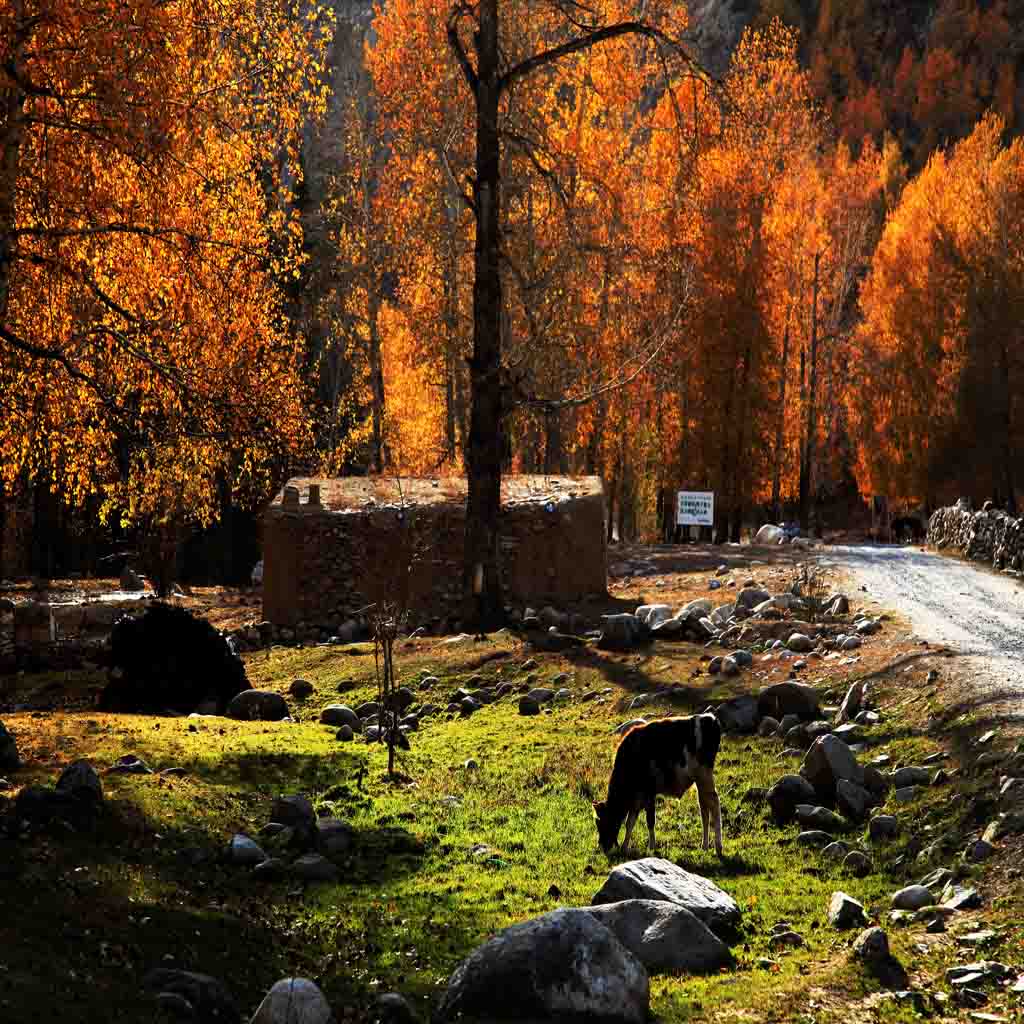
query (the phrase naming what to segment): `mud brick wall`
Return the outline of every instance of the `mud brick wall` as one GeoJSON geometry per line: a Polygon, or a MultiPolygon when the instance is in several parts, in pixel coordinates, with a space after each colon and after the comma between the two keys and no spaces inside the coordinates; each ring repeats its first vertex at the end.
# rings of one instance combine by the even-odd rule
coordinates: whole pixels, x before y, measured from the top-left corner
{"type": "MultiPolygon", "coordinates": [[[[263,616],[277,626],[313,626],[332,630],[373,602],[392,601],[408,608],[412,624],[433,625],[458,615],[462,592],[462,561],[465,527],[465,481],[403,481],[400,501],[383,481],[377,486],[361,477],[358,481],[291,480],[267,511],[264,524],[263,616]]],[[[605,511],[603,489],[598,479],[514,477],[504,487],[500,539],[504,588],[509,604],[559,604],[606,592],[605,511]]]]}

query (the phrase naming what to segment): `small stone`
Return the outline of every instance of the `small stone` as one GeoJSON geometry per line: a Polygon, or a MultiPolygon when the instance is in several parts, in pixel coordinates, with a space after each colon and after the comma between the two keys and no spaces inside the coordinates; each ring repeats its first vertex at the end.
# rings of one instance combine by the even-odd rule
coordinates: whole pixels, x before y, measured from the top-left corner
{"type": "Polygon", "coordinates": [[[769,942],[769,946],[773,952],[786,948],[798,948],[802,947],[806,944],[804,938],[797,932],[790,930],[785,930],[773,934],[769,942]]]}
{"type": "Polygon", "coordinates": [[[336,734],[337,739],[343,742],[348,742],[353,740],[355,735],[352,726],[348,724],[343,724],[338,730],[336,734]]]}
{"type": "Polygon", "coordinates": [[[818,830],[812,830],[799,833],[797,837],[797,844],[811,848],[823,849],[832,843],[832,836],[826,832],[818,830]]]}
{"type": "Polygon", "coordinates": [[[983,861],[991,857],[995,850],[994,846],[983,839],[975,841],[968,845],[964,855],[965,859],[969,862],[975,863],[983,861]]]}
{"type": "Polygon", "coordinates": [[[919,792],[919,786],[907,786],[894,791],[893,796],[897,803],[905,804],[912,802],[917,799],[919,792]]]}
{"type": "Polygon", "coordinates": [[[849,843],[841,841],[834,841],[825,846],[822,850],[822,855],[830,859],[844,861],[850,851],[849,843]]]}

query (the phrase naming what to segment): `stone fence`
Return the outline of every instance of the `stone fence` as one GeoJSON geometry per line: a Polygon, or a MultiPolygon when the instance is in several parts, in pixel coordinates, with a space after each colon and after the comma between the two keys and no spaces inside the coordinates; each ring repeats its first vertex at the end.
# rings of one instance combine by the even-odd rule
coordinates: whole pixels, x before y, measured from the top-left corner
{"type": "Polygon", "coordinates": [[[960,502],[955,506],[938,509],[930,518],[927,538],[929,545],[939,550],[951,548],[973,560],[989,563],[999,570],[1009,569],[1019,571],[1024,567],[1024,520],[990,507],[975,512],[960,502]]]}

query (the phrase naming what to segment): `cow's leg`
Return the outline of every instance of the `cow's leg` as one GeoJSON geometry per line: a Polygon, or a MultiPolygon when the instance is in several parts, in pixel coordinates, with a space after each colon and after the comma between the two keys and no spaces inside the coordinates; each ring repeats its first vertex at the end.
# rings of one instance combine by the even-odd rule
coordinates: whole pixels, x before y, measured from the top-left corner
{"type": "Polygon", "coordinates": [[[704,825],[704,840],[703,849],[708,849],[709,843],[709,825],[714,824],[716,852],[720,858],[723,854],[720,801],[715,785],[712,770],[706,769],[697,776],[698,797],[701,807],[702,818],[704,825]]]}
{"type": "Polygon", "coordinates": [[[621,848],[624,852],[628,848],[631,839],[631,835],[639,814],[638,809],[634,809],[629,812],[626,820],[625,833],[621,848]]]}
{"type": "Polygon", "coordinates": [[[701,818],[702,826],[702,850],[707,850],[709,846],[710,835],[709,818],[710,809],[704,795],[704,791],[702,786],[698,785],[696,790],[698,806],[701,818]]]}
{"type": "Polygon", "coordinates": [[[655,833],[656,811],[656,797],[652,796],[648,801],[645,808],[646,812],[646,818],[649,836],[648,845],[648,850],[652,852],[655,848],[655,833]]]}

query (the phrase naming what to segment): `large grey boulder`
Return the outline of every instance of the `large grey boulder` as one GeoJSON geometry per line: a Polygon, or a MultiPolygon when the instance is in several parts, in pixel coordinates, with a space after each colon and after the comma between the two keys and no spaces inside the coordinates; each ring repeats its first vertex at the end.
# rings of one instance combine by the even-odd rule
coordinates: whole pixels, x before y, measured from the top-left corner
{"type": "Polygon", "coordinates": [[[358,715],[348,706],[341,704],[332,704],[325,707],[321,713],[320,720],[322,724],[338,727],[345,725],[350,726],[354,733],[362,733],[362,722],[358,715]]]}
{"type": "Polygon", "coordinates": [[[275,983],[262,1001],[249,1024],[334,1024],[334,1018],[327,1000],[317,985],[310,980],[302,978],[285,978],[275,983]]]}
{"type": "MultiPolygon", "coordinates": [[[[715,714],[723,730],[732,733],[750,733],[755,731],[759,722],[758,705],[756,700],[752,695],[746,694],[733,698],[716,708],[715,714]]],[[[725,662],[731,660],[726,657],[725,662]]]]}
{"type": "Polygon", "coordinates": [[[694,973],[714,971],[730,962],[732,958],[727,946],[685,907],[664,901],[636,899],[583,908],[609,929],[629,952],[636,956],[650,974],[684,971],[694,973]]]}
{"type": "Polygon", "coordinates": [[[865,788],[854,783],[847,779],[840,779],[836,785],[836,804],[842,814],[851,821],[858,822],[864,820],[872,803],[872,796],[865,788]]]}
{"type": "Polygon", "coordinates": [[[785,536],[785,532],[782,527],[772,524],[764,524],[757,532],[754,538],[754,545],[775,546],[783,543],[785,536]]]}
{"type": "Polygon", "coordinates": [[[11,772],[18,771],[21,767],[21,761],[16,742],[12,734],[8,731],[3,722],[0,722],[0,772],[11,772]]]}
{"type": "Polygon", "coordinates": [[[270,813],[270,821],[280,823],[293,830],[298,841],[304,843],[311,843],[316,833],[317,817],[312,805],[307,797],[299,794],[275,798],[270,813]]]}
{"type": "Polygon", "coordinates": [[[677,614],[677,618],[690,618],[699,620],[700,619],[709,616],[713,609],[713,605],[711,601],[705,598],[701,598],[690,602],[681,608],[677,614]]]}
{"type": "Polygon", "coordinates": [[[654,605],[646,605],[638,607],[634,613],[643,626],[650,629],[674,617],[672,608],[668,604],[658,604],[654,605]]]}
{"type": "Polygon", "coordinates": [[[470,954],[452,974],[435,1016],[435,1021],[476,1020],[523,1020],[596,1019],[624,1024],[646,1024],[649,1005],[649,983],[646,969],[589,910],[560,909],[503,930],[470,954]]]}
{"type": "Polygon", "coordinates": [[[931,905],[935,902],[934,897],[927,887],[920,885],[911,885],[903,888],[894,893],[891,899],[893,908],[905,910],[915,911],[931,905]]]}
{"type": "Polygon", "coordinates": [[[289,716],[288,705],[281,695],[272,691],[246,690],[234,695],[227,707],[227,716],[233,719],[244,720],[278,721],[289,716]]]}
{"type": "Polygon", "coordinates": [[[222,982],[209,975],[177,969],[158,968],[150,971],[142,978],[141,987],[155,996],[159,1003],[170,1002],[160,998],[166,995],[179,997],[174,1002],[196,1024],[238,1024],[243,1018],[233,997],[222,982]]]}
{"type": "Polygon", "coordinates": [[[864,684],[859,681],[850,686],[839,709],[836,718],[837,725],[852,721],[862,709],[864,684]]]}
{"type": "Polygon", "coordinates": [[[836,929],[845,929],[866,924],[866,917],[863,905],[852,897],[841,891],[837,891],[832,894],[828,912],[829,921],[836,929]]]}
{"type": "Polygon", "coordinates": [[[592,900],[593,904],[600,905],[635,899],[664,901],[685,907],[717,935],[728,937],[740,923],[740,910],[734,899],[707,878],[690,872],[665,859],[650,857],[624,863],[616,867],[592,900]]]}
{"type": "Polygon", "coordinates": [[[920,766],[907,766],[896,770],[891,774],[890,779],[894,788],[899,788],[929,784],[931,780],[931,774],[928,768],[920,766]]]}
{"type": "Polygon", "coordinates": [[[805,829],[820,830],[831,833],[842,831],[847,827],[842,818],[834,812],[826,808],[809,804],[799,804],[795,809],[795,815],[798,821],[805,829]]]}
{"type": "Polygon", "coordinates": [[[598,646],[603,649],[619,651],[629,651],[635,649],[642,640],[645,628],[636,614],[622,613],[602,616],[602,628],[598,642],[598,646]]]}
{"type": "Polygon", "coordinates": [[[846,743],[831,734],[827,734],[816,739],[808,751],[801,766],[800,773],[814,788],[823,799],[830,800],[835,799],[838,783],[842,778],[862,787],[864,780],[864,773],[855,756],[846,743]]]}
{"type": "Polygon", "coordinates": [[[736,606],[750,610],[770,599],[771,595],[767,591],[753,587],[746,587],[737,595],[736,606]]]}
{"type": "Polygon", "coordinates": [[[62,773],[55,786],[55,792],[63,797],[69,797],[79,801],[99,804],[103,802],[103,791],[102,784],[96,772],[86,760],[79,760],[70,764],[62,773]]]}
{"type": "Polygon", "coordinates": [[[758,705],[762,717],[770,716],[782,721],[786,716],[795,715],[800,721],[809,721],[818,718],[820,714],[820,703],[818,693],[813,687],[796,682],[787,681],[770,685],[761,690],[758,695],[758,705]]]}
{"type": "Polygon", "coordinates": [[[798,805],[810,803],[816,798],[815,790],[808,781],[800,776],[791,774],[782,777],[768,790],[767,799],[776,822],[783,824],[793,819],[798,805]]]}

